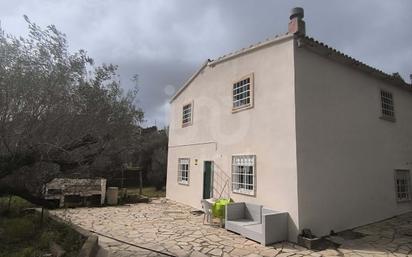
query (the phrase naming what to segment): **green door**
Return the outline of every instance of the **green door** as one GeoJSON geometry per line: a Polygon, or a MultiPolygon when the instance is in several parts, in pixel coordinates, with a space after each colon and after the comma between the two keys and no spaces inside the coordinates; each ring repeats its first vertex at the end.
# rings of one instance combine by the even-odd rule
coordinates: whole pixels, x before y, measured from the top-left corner
{"type": "Polygon", "coordinates": [[[203,199],[208,199],[212,197],[213,187],[213,162],[211,161],[205,161],[204,164],[203,183],[203,199]]]}

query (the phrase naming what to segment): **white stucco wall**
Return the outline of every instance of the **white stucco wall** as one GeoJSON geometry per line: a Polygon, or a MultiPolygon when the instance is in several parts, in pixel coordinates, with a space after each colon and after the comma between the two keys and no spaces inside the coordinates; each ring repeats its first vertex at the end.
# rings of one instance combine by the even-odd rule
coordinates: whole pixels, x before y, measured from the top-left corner
{"type": "Polygon", "coordinates": [[[302,48],[296,48],[295,56],[296,92],[296,117],[297,139],[299,208],[299,223],[301,228],[310,228],[317,235],[329,234],[330,230],[339,231],[387,218],[400,213],[411,210],[411,203],[397,203],[395,194],[394,169],[411,169],[412,155],[412,94],[361,72],[349,66],[338,63],[302,48]],[[396,122],[390,122],[380,119],[380,88],[393,92],[396,117],[396,122]]]}
{"type": "Polygon", "coordinates": [[[296,236],[298,220],[297,191],[296,145],[295,134],[295,113],[293,39],[289,38],[281,42],[218,64],[213,67],[208,66],[199,75],[171,104],[167,184],[167,198],[175,200],[199,208],[203,190],[203,161],[210,160],[215,162],[214,171],[214,193],[216,198],[228,179],[227,189],[231,189],[231,160],[233,154],[251,154],[256,155],[256,196],[249,196],[233,193],[229,190],[225,190],[224,197],[230,197],[236,201],[255,202],[276,210],[285,211],[290,213],[289,232],[290,240],[296,240],[296,236]],[[254,73],[254,108],[232,114],[232,88],[234,82],[251,73],[254,73]],[[190,168],[189,185],[180,185],[177,181],[178,158],[190,158],[190,168]],[[193,101],[193,125],[182,129],[182,106],[193,101]],[[195,158],[199,162],[195,166],[195,158]]]}

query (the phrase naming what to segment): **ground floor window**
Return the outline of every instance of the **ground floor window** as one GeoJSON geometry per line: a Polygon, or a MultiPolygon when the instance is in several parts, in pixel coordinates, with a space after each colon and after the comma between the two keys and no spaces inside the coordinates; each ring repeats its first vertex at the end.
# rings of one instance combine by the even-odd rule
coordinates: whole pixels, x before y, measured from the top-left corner
{"type": "Polygon", "coordinates": [[[397,199],[399,201],[409,201],[410,199],[410,174],[409,170],[396,170],[395,173],[395,183],[397,199]]]}
{"type": "Polygon", "coordinates": [[[183,184],[189,184],[189,169],[190,159],[188,158],[179,158],[178,161],[178,183],[183,184]]]}
{"type": "Polygon", "coordinates": [[[232,191],[238,193],[246,194],[250,195],[254,195],[256,187],[255,184],[256,179],[255,160],[255,155],[237,155],[232,157],[232,191]]]}

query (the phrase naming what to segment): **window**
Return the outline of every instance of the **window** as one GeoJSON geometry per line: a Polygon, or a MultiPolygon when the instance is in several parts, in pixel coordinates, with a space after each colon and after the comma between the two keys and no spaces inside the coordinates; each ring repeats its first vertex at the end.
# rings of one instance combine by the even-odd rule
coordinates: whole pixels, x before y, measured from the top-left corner
{"type": "Polygon", "coordinates": [[[248,108],[253,106],[253,79],[252,75],[249,76],[233,84],[233,111],[235,111],[241,109],[248,108]]]}
{"type": "Polygon", "coordinates": [[[178,183],[188,185],[189,183],[189,169],[190,159],[186,158],[179,158],[178,161],[178,183]]]}
{"type": "Polygon", "coordinates": [[[255,165],[255,155],[244,155],[240,156],[232,156],[232,191],[238,193],[253,195],[255,194],[255,180],[256,176],[255,165]]]}
{"type": "Polygon", "coordinates": [[[182,119],[182,125],[183,127],[188,126],[192,124],[192,103],[188,104],[183,106],[182,119]]]}
{"type": "Polygon", "coordinates": [[[387,91],[382,90],[380,91],[381,97],[381,110],[382,118],[394,121],[395,120],[394,105],[393,97],[392,93],[387,91]]]}
{"type": "Polygon", "coordinates": [[[399,202],[404,201],[409,201],[410,199],[410,174],[409,170],[396,170],[395,173],[395,183],[397,199],[399,202]]]}

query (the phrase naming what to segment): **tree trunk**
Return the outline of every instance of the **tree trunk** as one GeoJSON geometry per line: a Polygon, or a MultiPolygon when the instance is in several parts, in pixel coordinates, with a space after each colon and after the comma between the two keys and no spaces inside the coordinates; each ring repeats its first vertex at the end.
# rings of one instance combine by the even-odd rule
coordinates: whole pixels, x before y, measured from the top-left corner
{"type": "Polygon", "coordinates": [[[142,170],[139,170],[139,195],[142,195],[143,182],[142,175],[142,170]]]}
{"type": "Polygon", "coordinates": [[[44,200],[43,195],[44,185],[54,178],[60,176],[59,165],[50,163],[41,162],[35,164],[31,167],[27,166],[23,167],[4,177],[0,178],[0,193],[7,193],[11,195],[16,195],[21,197],[33,203],[45,206],[49,204],[44,200]]]}
{"type": "Polygon", "coordinates": [[[13,194],[12,196],[10,193],[9,198],[7,211],[9,212],[11,208],[11,202],[13,194]]]}
{"type": "Polygon", "coordinates": [[[96,157],[100,155],[105,148],[98,143],[97,138],[87,135],[77,140],[74,140],[70,143],[60,147],[49,145],[44,149],[40,146],[25,155],[23,159],[29,161],[21,161],[14,163],[11,161],[3,167],[9,167],[9,169],[0,167],[0,194],[8,194],[17,195],[29,201],[43,206],[48,204],[43,197],[44,186],[53,179],[59,177],[78,177],[84,174],[84,168],[89,166],[94,161],[96,157]]]}

